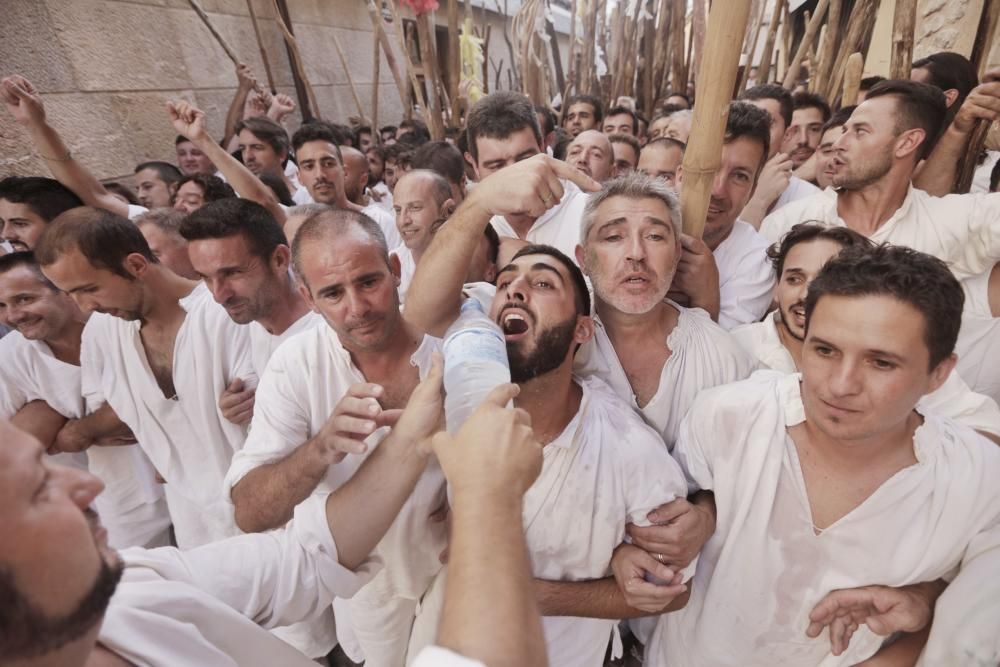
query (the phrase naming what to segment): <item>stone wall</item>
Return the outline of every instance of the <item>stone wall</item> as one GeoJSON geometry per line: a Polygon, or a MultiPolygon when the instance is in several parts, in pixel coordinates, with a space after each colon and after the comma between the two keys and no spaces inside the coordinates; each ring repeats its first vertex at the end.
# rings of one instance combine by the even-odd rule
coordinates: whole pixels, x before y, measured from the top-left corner
{"type": "MultiPolygon", "coordinates": [[[[163,108],[167,99],[186,98],[207,112],[212,133],[221,137],[226,112],[235,92],[236,80],[232,63],[185,0],[2,0],[3,12],[0,29],[0,74],[22,73],[42,91],[48,116],[77,157],[101,179],[129,176],[135,163],[153,159],[173,160],[174,133],[163,108]]],[[[343,122],[358,112],[331,38],[335,34],[343,48],[366,115],[371,111],[374,51],[371,23],[363,0],[286,0],[293,25],[322,117],[343,122]]],[[[245,0],[200,0],[215,26],[266,86],[264,69],[245,0]]],[[[43,161],[34,154],[22,131],[5,112],[0,111],[0,174],[47,174],[43,161]]],[[[296,98],[291,70],[271,0],[253,0],[278,91],[296,98]]],[[[402,118],[402,103],[383,55],[379,80],[379,123],[396,123],[402,118]]],[[[495,63],[509,64],[509,55],[502,36],[502,19],[494,13],[474,10],[475,21],[493,25],[489,54],[495,63]]],[[[285,122],[291,132],[300,122],[297,112],[285,122]]],[[[384,23],[395,48],[395,25],[384,23]]],[[[438,11],[438,24],[446,24],[446,12],[438,11]]]]}

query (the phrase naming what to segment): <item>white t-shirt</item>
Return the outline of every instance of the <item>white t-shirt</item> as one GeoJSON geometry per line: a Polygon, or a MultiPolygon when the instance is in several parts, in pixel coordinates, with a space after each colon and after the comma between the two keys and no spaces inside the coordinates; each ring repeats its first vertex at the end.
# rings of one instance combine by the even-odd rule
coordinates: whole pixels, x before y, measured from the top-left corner
{"type": "Polygon", "coordinates": [[[985,161],[975,169],[972,182],[970,188],[970,193],[988,193],[992,171],[995,165],[1000,158],[1000,151],[990,150],[985,161]]]}
{"type": "MultiPolygon", "coordinates": [[[[610,577],[610,564],[614,549],[624,541],[626,523],[649,526],[648,512],[678,497],[687,496],[683,472],[664,447],[660,436],[602,381],[594,376],[579,383],[584,393],[579,410],[559,436],[543,448],[543,463],[540,475],[525,494],[523,504],[525,535],[534,577],[547,580],[578,581],[610,577]]],[[[541,619],[551,667],[600,667],[617,621],[610,619],[547,616],[541,619]]],[[[436,628],[440,619],[443,586],[433,601],[425,596],[417,623],[436,628]]],[[[689,577],[696,566],[695,562],[687,570],[689,577]]]]}
{"type": "MultiPolygon", "coordinates": [[[[161,485],[156,484],[153,467],[139,446],[92,446],[84,454],[57,454],[51,458],[57,463],[89,471],[104,482],[105,488],[94,502],[109,535],[109,543],[114,548],[166,544],[165,535],[170,523],[161,485]]],[[[81,367],[57,360],[45,342],[28,340],[14,330],[0,342],[0,418],[9,419],[30,401],[43,400],[54,410],[68,419],[78,419],[88,413],[81,390],[81,367]]]]}
{"type": "Polygon", "coordinates": [[[749,224],[737,219],[730,234],[713,252],[719,273],[720,293],[720,303],[719,324],[723,329],[730,330],[739,325],[759,321],[770,306],[775,279],[773,268],[766,254],[770,243],[749,224]]]}
{"type": "Polygon", "coordinates": [[[145,213],[149,210],[143,206],[128,204],[128,218],[132,220],[145,213]]]}
{"type": "MultiPolygon", "coordinates": [[[[953,371],[942,386],[921,398],[917,404],[917,410],[949,418],[967,427],[1000,436],[1000,408],[992,398],[973,391],[963,380],[959,373],[953,371]]],[[[733,330],[732,335],[758,362],[760,368],[766,368],[789,374],[798,372],[791,354],[783,344],[778,333],[776,319],[779,315],[776,311],[761,322],[746,325],[733,330]]]]}
{"type": "Polygon", "coordinates": [[[367,206],[362,209],[362,212],[374,220],[381,228],[386,239],[387,247],[390,252],[402,246],[402,240],[397,229],[395,216],[392,211],[386,211],[380,204],[373,201],[367,206]]]}
{"type": "MultiPolygon", "coordinates": [[[[317,434],[328,420],[341,399],[352,385],[366,381],[330,326],[318,326],[292,337],[274,352],[257,388],[254,414],[245,447],[234,457],[225,481],[225,496],[229,501],[232,488],[252,470],[285,458],[317,434]]],[[[364,656],[375,664],[382,664],[370,637],[380,637],[385,627],[401,625],[404,618],[407,631],[419,599],[441,566],[438,556],[446,546],[445,525],[431,523],[428,517],[443,502],[444,478],[438,466],[432,463],[420,479],[414,491],[376,550],[387,565],[348,606],[336,603],[337,632],[353,660],[364,656]]],[[[350,455],[340,463],[330,466],[326,475],[313,493],[330,493],[348,480],[364,460],[363,456],[350,455]]],[[[440,349],[440,339],[425,336],[411,360],[423,376],[429,371],[433,352],[440,349]]],[[[389,429],[382,428],[368,437],[369,452],[384,438],[389,429]]]]}
{"type": "Polygon", "coordinates": [[[369,559],[353,572],[339,564],[337,548],[329,531],[325,510],[326,495],[311,498],[296,508],[294,518],[285,528],[265,533],[233,537],[183,552],[170,547],[152,550],[131,549],[121,553],[126,566],[123,577],[106,612],[98,639],[103,645],[136,665],[179,665],[315,667],[315,663],[267,631],[267,629],[309,620],[329,607],[334,596],[351,597],[369,580],[378,566],[378,559],[369,559]]]}
{"type": "Polygon", "coordinates": [[[215,303],[205,285],[199,282],[192,292],[178,302],[187,314],[177,333],[174,347],[173,376],[176,397],[166,398],[151,372],[140,336],[140,323],[98,313],[92,314],[83,332],[81,353],[83,394],[93,410],[106,402],[132,430],[144,451],[166,482],[165,489],[179,547],[188,548],[238,534],[231,506],[223,495],[223,481],[234,453],[242,447],[246,430],[226,420],[218,409],[218,398],[233,379],[240,378],[252,388],[258,380],[252,368],[248,328],[232,322],[225,310],[215,303]]]}
{"type": "MultiPolygon", "coordinates": [[[[905,246],[937,257],[946,263],[959,280],[980,275],[989,270],[1000,260],[1000,193],[952,195],[934,197],[911,186],[902,205],[870,238],[875,242],[905,246]]],[[[760,231],[771,243],[776,242],[796,224],[814,220],[837,226],[847,226],[837,211],[838,194],[831,187],[777,211],[764,219],[760,231]]]]}
{"type": "Polygon", "coordinates": [[[295,205],[303,205],[315,202],[305,186],[299,185],[292,194],[292,199],[295,205]]]}
{"type": "Polygon", "coordinates": [[[478,661],[466,658],[458,654],[438,646],[427,646],[418,654],[415,661],[411,663],[411,667],[486,667],[484,664],[478,661]]]}
{"type": "Polygon", "coordinates": [[[320,314],[310,310],[291,325],[281,335],[274,335],[268,332],[260,323],[253,321],[248,325],[251,350],[252,365],[258,377],[262,377],[265,369],[270,358],[282,343],[297,334],[312,328],[327,325],[320,314]]]}
{"type": "Polygon", "coordinates": [[[381,207],[390,214],[394,214],[392,194],[388,187],[385,183],[381,181],[374,186],[369,188],[369,193],[373,192],[378,196],[378,200],[370,194],[371,204],[375,204],[381,207]]]}
{"type": "MultiPolygon", "coordinates": [[[[572,260],[576,261],[575,249],[580,241],[582,215],[589,196],[578,188],[574,183],[560,179],[565,192],[559,203],[547,211],[534,222],[524,239],[533,244],[543,244],[553,246],[565,254],[572,260]]],[[[502,237],[521,238],[503,216],[493,216],[490,221],[498,235],[502,237]]]]}
{"type": "Polygon", "coordinates": [[[698,393],[704,389],[746,378],[754,370],[755,362],[727,332],[714,322],[704,310],[685,308],[669,302],[679,313],[677,325],[667,338],[666,345],[672,352],[663,367],[658,388],[653,398],[643,408],[639,407],[627,376],[619,360],[602,322],[595,316],[595,337],[577,351],[573,370],[582,377],[597,376],[610,385],[616,395],[622,398],[645,418],[661,435],[668,448],[673,449],[682,419],[693,404],[698,393]]]}
{"type": "Polygon", "coordinates": [[[688,603],[683,609],[661,616],[645,655],[653,664],[680,667],[712,665],[822,665],[826,667],[855,664],[875,654],[884,640],[864,626],[856,631],[845,654],[834,658],[827,632],[812,640],[805,635],[811,610],[829,591],[875,584],[895,587],[947,577],[987,546],[978,536],[1000,527],[1000,498],[994,481],[1000,476],[1000,448],[980,435],[949,420],[928,414],[913,436],[913,448],[917,463],[895,474],[858,507],[816,534],[798,453],[786,429],[805,421],[799,377],[763,370],[748,380],[703,392],[685,420],[675,451],[693,489],[714,490],[717,510],[716,531],[703,548],[688,603]]]}
{"type": "Polygon", "coordinates": [[[771,210],[773,212],[778,210],[788,204],[815,194],[820,191],[820,188],[794,175],[790,177],[789,184],[776,201],[771,210]]]}

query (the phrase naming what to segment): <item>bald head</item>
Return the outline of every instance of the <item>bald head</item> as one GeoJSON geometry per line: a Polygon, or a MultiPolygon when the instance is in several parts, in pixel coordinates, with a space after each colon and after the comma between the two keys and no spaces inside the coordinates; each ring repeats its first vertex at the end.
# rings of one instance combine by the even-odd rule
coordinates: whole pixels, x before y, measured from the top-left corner
{"type": "Polygon", "coordinates": [[[366,157],[361,151],[349,146],[342,145],[339,147],[341,152],[344,172],[344,183],[345,193],[349,201],[356,204],[363,204],[363,195],[368,183],[369,173],[369,165],[366,157]]]}
{"type": "Polygon", "coordinates": [[[320,245],[334,248],[339,240],[348,238],[375,246],[388,265],[389,258],[387,243],[379,225],[365,214],[355,211],[330,208],[307,218],[298,229],[292,243],[292,257],[293,267],[299,277],[305,280],[304,259],[310,248],[320,245]]]}
{"type": "Polygon", "coordinates": [[[611,177],[613,168],[613,150],[609,139],[603,132],[596,130],[587,130],[580,133],[572,142],[567,149],[566,162],[600,182],[606,181],[611,177]]]}
{"type": "Polygon", "coordinates": [[[419,189],[432,199],[435,203],[439,207],[452,196],[451,184],[442,175],[428,169],[414,169],[404,174],[397,182],[394,193],[399,192],[403,189],[408,190],[419,189]]]}

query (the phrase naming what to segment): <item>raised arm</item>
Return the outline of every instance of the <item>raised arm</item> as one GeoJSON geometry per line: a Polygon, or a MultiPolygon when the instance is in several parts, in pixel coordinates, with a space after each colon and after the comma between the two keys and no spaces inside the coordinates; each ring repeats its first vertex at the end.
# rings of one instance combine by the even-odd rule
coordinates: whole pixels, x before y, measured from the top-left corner
{"type": "Polygon", "coordinates": [[[481,181],[447,222],[437,232],[430,246],[421,259],[408,292],[405,316],[414,326],[432,335],[441,336],[457,316],[461,305],[461,289],[472,257],[486,226],[494,215],[529,215],[537,218],[560,201],[565,191],[559,178],[570,179],[586,191],[596,191],[600,185],[568,164],[540,154],[503,169],[481,181]]]}
{"type": "Polygon", "coordinates": [[[37,153],[45,162],[55,178],[78,196],[86,205],[104,209],[123,217],[128,217],[128,205],[108,192],[96,177],[75,159],[56,130],[48,124],[40,94],[28,80],[18,74],[4,78],[0,90],[4,104],[17,123],[26,128],[37,153]]]}
{"type": "Polygon", "coordinates": [[[236,134],[236,127],[243,118],[245,104],[250,91],[258,84],[250,67],[241,62],[237,67],[236,72],[238,80],[238,86],[232,102],[227,112],[222,146],[227,147],[236,134]]]}
{"type": "Polygon", "coordinates": [[[958,166],[965,160],[977,158],[979,156],[967,155],[969,140],[978,120],[983,119],[992,122],[1000,118],[1000,68],[995,68],[984,74],[984,82],[972,90],[965,100],[952,122],[938,140],[931,154],[918,170],[913,179],[914,186],[936,196],[943,196],[951,193],[958,170],[958,166]]]}
{"type": "Polygon", "coordinates": [[[222,173],[229,183],[240,196],[260,204],[270,211],[280,225],[285,222],[285,213],[273,191],[265,185],[248,169],[227,152],[211,138],[205,126],[205,115],[203,111],[184,101],[166,103],[171,121],[176,131],[186,137],[208,157],[222,173]]]}

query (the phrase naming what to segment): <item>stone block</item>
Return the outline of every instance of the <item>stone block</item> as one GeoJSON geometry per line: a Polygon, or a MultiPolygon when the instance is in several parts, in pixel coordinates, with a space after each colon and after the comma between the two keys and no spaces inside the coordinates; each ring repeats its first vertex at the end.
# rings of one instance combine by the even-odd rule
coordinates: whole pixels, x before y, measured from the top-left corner
{"type": "Polygon", "coordinates": [[[29,79],[41,90],[74,90],[76,86],[73,64],[59,38],[59,34],[52,23],[49,10],[45,3],[34,0],[4,0],[3,5],[3,19],[0,23],[0,61],[3,75],[18,73],[29,79]]]}

